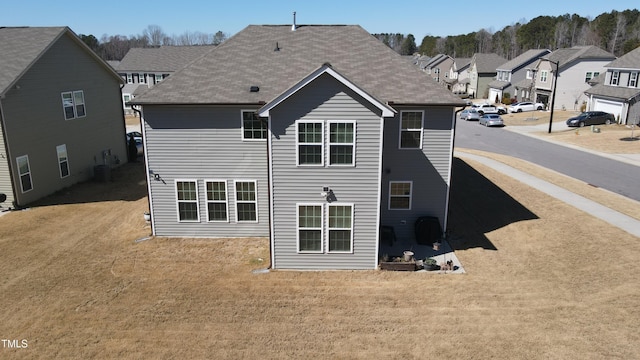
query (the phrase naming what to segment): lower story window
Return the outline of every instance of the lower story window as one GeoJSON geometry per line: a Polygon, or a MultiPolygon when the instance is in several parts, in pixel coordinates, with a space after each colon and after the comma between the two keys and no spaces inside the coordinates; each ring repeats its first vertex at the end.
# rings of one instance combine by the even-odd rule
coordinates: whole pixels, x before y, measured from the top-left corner
{"type": "Polygon", "coordinates": [[[179,221],[198,221],[199,219],[198,203],[197,182],[194,180],[176,180],[176,195],[179,221]]]}
{"type": "Polygon", "coordinates": [[[300,252],[322,252],[322,205],[300,205],[298,208],[298,247],[300,252]]]}
{"type": "Polygon", "coordinates": [[[207,209],[208,213],[208,221],[221,221],[225,222],[228,221],[227,202],[226,181],[222,180],[223,181],[207,181],[206,184],[207,209]]]}
{"type": "Polygon", "coordinates": [[[329,214],[328,219],[329,237],[328,241],[329,247],[329,252],[352,252],[352,229],[353,225],[352,218],[353,217],[352,212],[353,207],[350,205],[329,205],[329,214]]]}
{"type": "Polygon", "coordinates": [[[257,222],[257,208],[256,185],[256,181],[235,181],[236,201],[236,218],[238,222],[257,222]]]}
{"type": "Polygon", "coordinates": [[[56,147],[57,154],[58,158],[60,173],[60,177],[63,178],[69,176],[69,169],[67,152],[66,145],[64,144],[56,147]]]}
{"type": "Polygon", "coordinates": [[[389,185],[389,210],[410,210],[411,208],[412,186],[412,182],[392,181],[389,185]]]}
{"type": "Polygon", "coordinates": [[[24,155],[17,158],[16,160],[19,173],[22,191],[23,193],[32,190],[33,187],[28,156],[24,155]]]}
{"type": "Polygon", "coordinates": [[[299,252],[308,252],[317,253],[352,252],[353,248],[353,205],[328,205],[328,211],[323,204],[299,204],[297,210],[297,218],[298,248],[299,252]],[[325,210],[327,215],[325,221],[325,210]]]}

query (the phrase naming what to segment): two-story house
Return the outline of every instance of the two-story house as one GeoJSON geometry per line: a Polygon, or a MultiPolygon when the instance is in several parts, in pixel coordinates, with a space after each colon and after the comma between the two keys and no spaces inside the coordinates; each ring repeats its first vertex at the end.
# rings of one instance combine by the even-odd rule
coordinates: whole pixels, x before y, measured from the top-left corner
{"type": "Polygon", "coordinates": [[[605,66],[606,72],[602,82],[585,91],[585,94],[589,97],[588,104],[588,108],[595,111],[604,111],[614,114],[620,123],[625,124],[640,124],[640,87],[639,83],[640,65],[640,47],[639,47],[611,62],[605,66]]]}
{"type": "Polygon", "coordinates": [[[106,178],[110,167],[126,161],[125,126],[121,102],[120,88],[122,81],[116,72],[90,49],[68,27],[1,27],[0,32],[0,193],[0,208],[18,208],[80,181],[84,181],[94,176],[94,171],[98,168],[102,177],[106,178]]]}
{"type": "Polygon", "coordinates": [[[158,236],[219,237],[270,237],[271,267],[278,269],[374,269],[378,265],[380,226],[394,226],[397,238],[413,239],[416,220],[422,216],[435,217],[446,230],[456,108],[465,104],[412,64],[358,26],[341,25],[327,26],[265,25],[249,26],[208,53],[135,99],[132,106],[141,106],[153,234],[158,236]]]}
{"type": "Polygon", "coordinates": [[[552,51],[545,49],[529,50],[501,65],[496,70],[497,72],[496,79],[489,84],[489,92],[488,99],[493,100],[498,99],[498,102],[501,102],[505,93],[509,94],[511,98],[517,98],[517,90],[515,85],[525,80],[530,73],[527,68],[537,60],[542,57],[549,54],[552,51]]]}
{"type": "Polygon", "coordinates": [[[551,105],[555,79],[556,79],[554,109],[579,110],[582,103],[587,101],[587,96],[583,93],[590,88],[589,81],[605,71],[605,65],[616,59],[615,55],[595,46],[575,46],[571,48],[559,49],[540,59],[534,69],[534,95],[535,101],[551,105]]]}
{"type": "Polygon", "coordinates": [[[426,64],[424,64],[423,70],[428,74],[437,82],[445,85],[449,85],[449,78],[450,74],[454,61],[451,57],[445,54],[438,54],[430,59],[426,64]]]}
{"type": "Polygon", "coordinates": [[[455,58],[454,63],[451,69],[450,79],[452,80],[452,92],[460,94],[468,94],[469,80],[469,72],[468,70],[471,62],[471,58],[455,58]]]}
{"type": "Polygon", "coordinates": [[[481,53],[476,53],[472,58],[468,69],[469,77],[469,84],[467,90],[471,97],[487,99],[491,101],[495,101],[495,98],[489,98],[489,84],[496,79],[497,72],[497,68],[506,62],[506,59],[494,53],[487,54],[481,53]]]}
{"type": "Polygon", "coordinates": [[[127,53],[123,59],[119,62],[114,67],[125,83],[125,85],[122,90],[122,103],[126,114],[131,114],[134,112],[127,103],[143,91],[154,86],[172,74],[177,70],[214,48],[214,46],[208,45],[199,45],[197,46],[166,46],[147,48],[131,48],[127,53]]]}

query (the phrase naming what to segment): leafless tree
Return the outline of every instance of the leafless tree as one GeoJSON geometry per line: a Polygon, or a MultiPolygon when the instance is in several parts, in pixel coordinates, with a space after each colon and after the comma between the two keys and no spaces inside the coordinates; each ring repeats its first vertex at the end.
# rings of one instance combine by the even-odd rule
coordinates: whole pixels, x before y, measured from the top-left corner
{"type": "Polygon", "coordinates": [[[618,39],[623,37],[625,34],[626,17],[623,13],[619,12],[616,17],[616,25],[614,30],[611,36],[611,46],[610,53],[617,53],[616,50],[617,50],[616,46],[619,46],[618,39]]]}
{"type": "Polygon", "coordinates": [[[161,27],[157,25],[149,25],[143,32],[143,36],[147,38],[150,46],[157,46],[166,45],[166,42],[169,37],[165,34],[161,27]]]}
{"type": "Polygon", "coordinates": [[[476,33],[477,48],[477,52],[482,53],[489,53],[493,51],[492,42],[492,36],[487,30],[483,29],[482,29],[476,33]]]}

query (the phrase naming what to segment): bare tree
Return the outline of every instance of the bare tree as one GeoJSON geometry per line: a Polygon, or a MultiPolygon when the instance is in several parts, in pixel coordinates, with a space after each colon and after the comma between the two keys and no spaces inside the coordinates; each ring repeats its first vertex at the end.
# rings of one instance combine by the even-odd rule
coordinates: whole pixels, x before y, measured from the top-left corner
{"type": "Polygon", "coordinates": [[[143,36],[147,38],[150,46],[157,46],[166,45],[166,40],[167,42],[168,37],[161,28],[160,26],[156,25],[149,25],[143,32],[143,36]]]}
{"type": "Polygon", "coordinates": [[[482,53],[489,53],[493,51],[492,44],[492,36],[487,30],[483,29],[482,29],[476,33],[477,48],[477,52],[482,53]]]}
{"type": "Polygon", "coordinates": [[[611,47],[610,52],[615,54],[617,49],[615,47],[619,44],[617,40],[625,35],[626,19],[625,15],[618,11],[616,18],[616,23],[615,28],[611,36],[611,47]]]}

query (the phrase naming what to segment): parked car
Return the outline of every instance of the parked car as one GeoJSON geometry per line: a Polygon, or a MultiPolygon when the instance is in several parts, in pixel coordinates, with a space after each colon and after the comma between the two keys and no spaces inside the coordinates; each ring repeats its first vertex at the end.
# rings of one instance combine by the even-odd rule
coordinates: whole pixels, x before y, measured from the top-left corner
{"type": "Polygon", "coordinates": [[[475,108],[481,115],[486,114],[497,114],[501,115],[506,113],[507,111],[505,107],[501,106],[497,106],[497,107],[491,104],[485,104],[487,103],[483,104],[476,104],[472,105],[472,108],[475,108]]]}
{"type": "Polygon", "coordinates": [[[485,114],[479,119],[479,123],[480,125],[491,126],[504,126],[504,122],[500,115],[496,114],[485,114]]]}
{"type": "Polygon", "coordinates": [[[139,156],[143,154],[144,150],[143,151],[142,135],[141,133],[136,131],[132,131],[127,133],[126,136],[127,145],[129,145],[129,142],[132,135],[136,144],[137,154],[139,156]]]}
{"type": "Polygon", "coordinates": [[[613,114],[600,111],[588,111],[582,113],[575,117],[569,118],[566,122],[567,126],[572,127],[582,127],[586,125],[599,125],[604,124],[608,125],[615,122],[615,118],[613,114]]]}
{"type": "Polygon", "coordinates": [[[544,109],[544,104],[540,103],[526,102],[518,102],[520,103],[516,103],[509,106],[509,112],[513,113],[527,111],[541,110],[544,109]]]}
{"type": "Polygon", "coordinates": [[[476,121],[480,119],[480,115],[477,110],[473,109],[466,109],[462,111],[461,110],[459,117],[460,121],[461,120],[469,121],[472,120],[476,121]]]}

